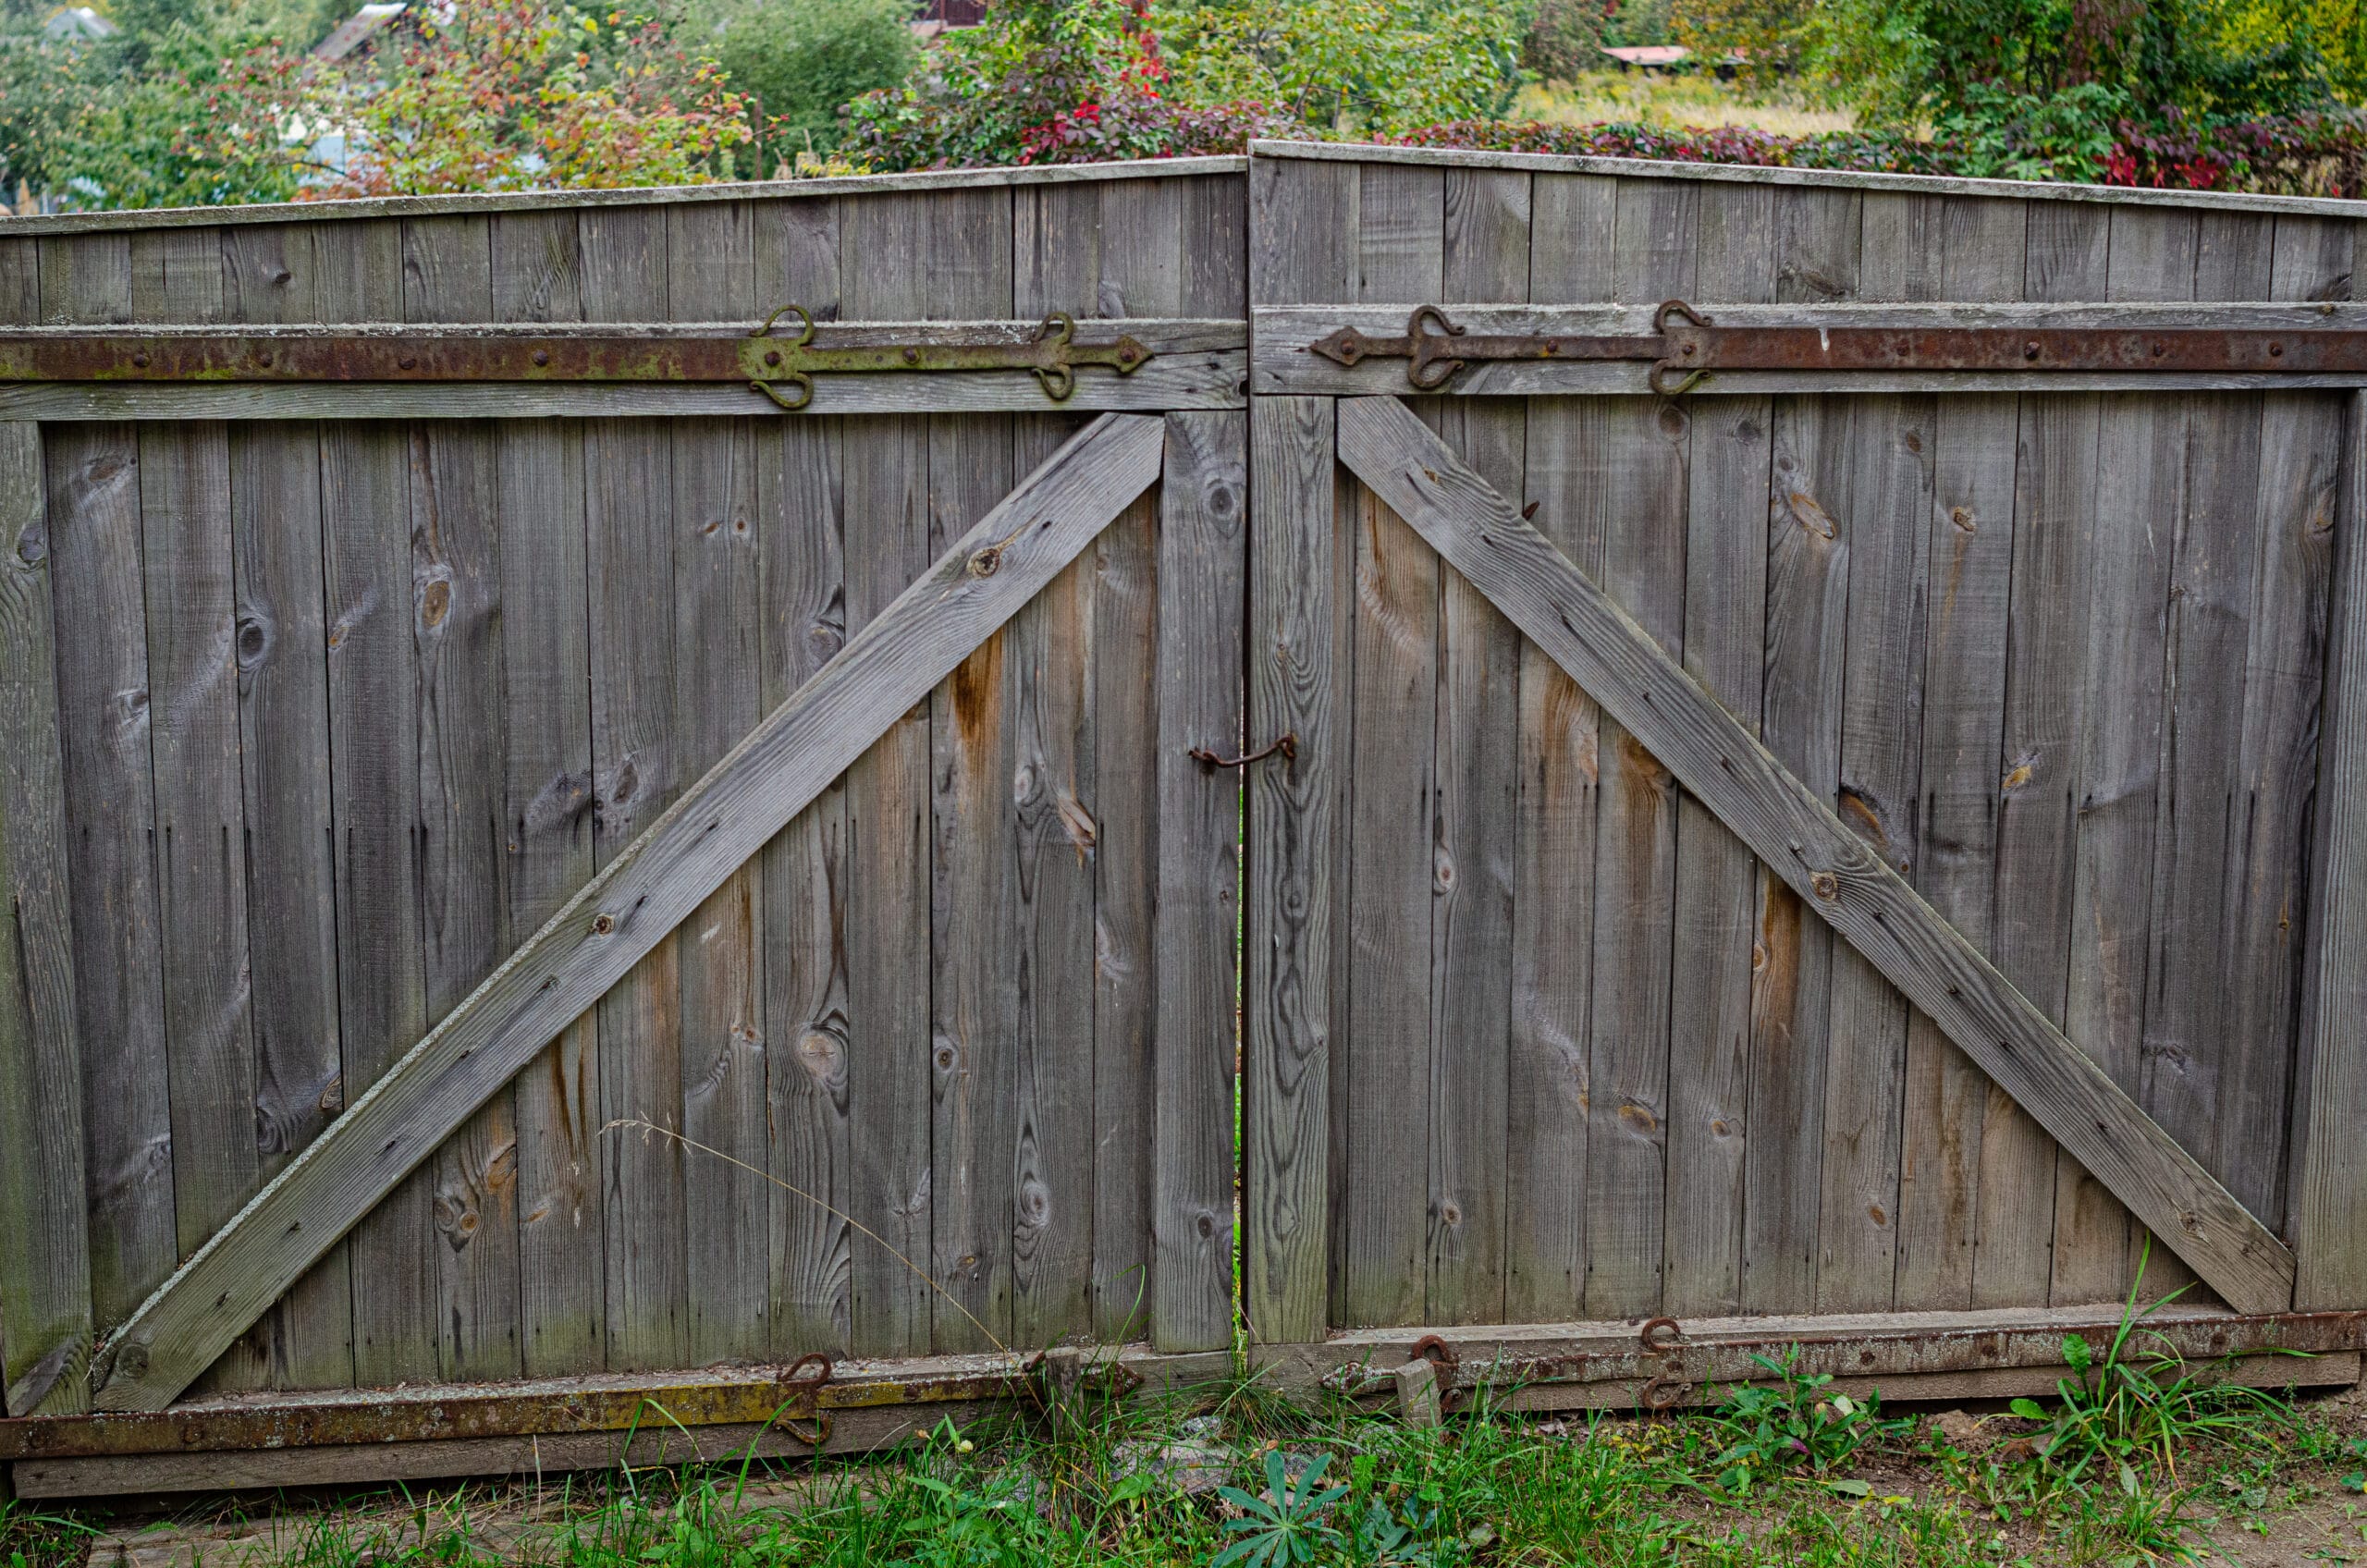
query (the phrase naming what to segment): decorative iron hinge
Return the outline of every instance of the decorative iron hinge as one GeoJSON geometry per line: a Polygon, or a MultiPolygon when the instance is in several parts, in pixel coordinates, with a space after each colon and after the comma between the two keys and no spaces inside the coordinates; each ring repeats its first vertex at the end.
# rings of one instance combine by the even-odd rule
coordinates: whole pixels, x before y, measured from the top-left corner
{"type": "Polygon", "coordinates": [[[1022,370],[1032,373],[1051,402],[1069,399],[1080,367],[1099,366],[1127,375],[1155,357],[1152,349],[1130,335],[1080,341],[1074,318],[1056,312],[1030,329],[1024,324],[836,324],[819,328],[809,312],[794,303],[781,308],[752,333],[644,326],[517,327],[509,325],[432,328],[363,326],[251,329],[21,329],[0,332],[0,383],[742,383],[787,410],[809,405],[817,375],[868,373],[931,374],[1022,370]],[[775,336],[776,323],[792,314],[800,325],[795,336],[775,336]]]}
{"type": "Polygon", "coordinates": [[[1418,390],[1437,391],[1474,362],[1527,361],[1650,361],[1649,386],[1661,396],[1681,396],[1716,371],[1878,372],[2071,372],[2285,374],[2367,373],[2367,331],[2340,327],[2220,328],[1939,325],[1922,322],[1859,325],[1718,324],[1680,300],[1662,303],[1652,318],[1653,335],[1472,335],[1434,304],[1415,308],[1403,335],[1380,338],[1345,326],[1307,346],[1310,351],[1347,367],[1367,359],[1405,359],[1407,381],[1418,390]]]}
{"type": "Polygon", "coordinates": [[[837,347],[815,345],[816,323],[804,308],[792,303],[777,310],[752,336],[752,348],[747,351],[752,388],[792,412],[811,403],[815,374],[859,372],[955,372],[1010,369],[1029,369],[1053,402],[1064,401],[1073,393],[1075,367],[1102,364],[1121,374],[1130,374],[1151,356],[1148,349],[1128,335],[1108,342],[1077,342],[1075,319],[1063,312],[1047,314],[1031,342],[967,344],[940,342],[837,347]],[[782,315],[794,313],[802,328],[794,338],[773,337],[770,331],[782,315]],[[783,397],[775,383],[785,383],[799,388],[795,398],[783,397]]]}

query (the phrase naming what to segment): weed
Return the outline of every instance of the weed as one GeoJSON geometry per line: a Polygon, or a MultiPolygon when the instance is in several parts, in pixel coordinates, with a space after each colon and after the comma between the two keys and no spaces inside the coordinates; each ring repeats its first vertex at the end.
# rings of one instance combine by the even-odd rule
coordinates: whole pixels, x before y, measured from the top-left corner
{"type": "Polygon", "coordinates": [[[1343,1537],[1329,1522],[1329,1512],[1350,1492],[1346,1486],[1318,1489],[1331,1455],[1318,1455],[1294,1482],[1281,1451],[1269,1450],[1266,1457],[1267,1490],[1258,1496],[1230,1486],[1220,1488],[1220,1495],[1243,1512],[1243,1516],[1226,1521],[1226,1528],[1240,1537],[1215,1556],[1210,1568],[1278,1568],[1314,1561],[1318,1547],[1338,1548],[1343,1537]]]}
{"type": "MultiPolygon", "coordinates": [[[[1797,1369],[1797,1347],[1794,1345],[1781,1361],[1755,1354],[1752,1357],[1775,1381],[1772,1388],[1741,1383],[1729,1390],[1714,1418],[1736,1436],[1718,1457],[1717,1486],[1730,1496],[1740,1497],[1769,1476],[1805,1467],[1821,1477],[1851,1461],[1865,1444],[1902,1433],[1904,1423],[1884,1423],[1880,1417],[1878,1393],[1860,1401],[1823,1390],[1834,1380],[1830,1375],[1803,1375],[1797,1369]]],[[[1862,1498],[1871,1491],[1868,1482],[1826,1478],[1822,1484],[1838,1494],[1862,1498]]]]}

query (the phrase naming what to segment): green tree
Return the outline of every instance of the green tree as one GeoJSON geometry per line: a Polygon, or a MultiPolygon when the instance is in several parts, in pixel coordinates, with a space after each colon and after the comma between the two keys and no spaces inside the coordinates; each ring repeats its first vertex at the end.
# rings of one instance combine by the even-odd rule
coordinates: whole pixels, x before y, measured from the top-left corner
{"type": "Polygon", "coordinates": [[[737,4],[725,10],[713,26],[715,55],[735,90],[749,95],[767,153],[776,163],[807,147],[827,151],[839,144],[842,106],[870,92],[902,86],[920,54],[908,21],[912,7],[901,0],[789,0],[778,5],[737,4]]]}

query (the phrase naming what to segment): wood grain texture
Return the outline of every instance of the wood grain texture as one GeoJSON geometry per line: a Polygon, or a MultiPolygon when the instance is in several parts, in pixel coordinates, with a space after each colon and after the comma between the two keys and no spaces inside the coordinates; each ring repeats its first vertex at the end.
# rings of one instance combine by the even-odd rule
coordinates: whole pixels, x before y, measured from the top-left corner
{"type": "Polygon", "coordinates": [[[334,1125],[190,1262],[110,1342],[111,1382],[100,1390],[103,1408],[159,1408],[226,1343],[299,1271],[533,1056],[560,1025],[591,1005],[995,627],[1070,559],[1157,475],[1159,425],[1112,415],[1095,423],[990,514],[808,686],[750,735],[405,1058],[402,1068],[334,1125]]]}
{"type": "MultiPolygon", "coordinates": [[[[684,925],[680,962],[682,1045],[681,1125],[685,1136],[726,1157],[693,1152],[684,1166],[686,1300],[685,1345],[692,1364],[763,1356],[769,1349],[771,1190],[768,1185],[767,1075],[770,1041],[763,1011],[764,921],[761,865],[752,864],[734,874],[684,925]]],[[[756,472],[763,422],[750,419],[677,423],[671,430],[674,670],[679,765],[684,777],[704,773],[762,717],[760,653],[763,587],[756,472]]],[[[679,318],[754,313],[754,214],[748,203],[678,206],[666,210],[669,315],[679,318]]]]}
{"type": "MultiPolygon", "coordinates": [[[[1943,396],[1934,406],[1933,500],[1929,513],[1919,802],[1917,813],[1916,886],[1938,912],[1993,959],[1998,767],[2005,703],[2018,399],[1943,396]]],[[[1894,1301],[1902,1308],[1966,1307],[1972,1303],[1981,1137],[1991,1089],[1985,1078],[1920,1011],[1909,1018],[1900,1134],[1900,1181],[1894,1301]]],[[[2023,289],[2030,208],[2005,202],[1950,202],[1931,217],[1939,253],[1939,292],[1949,300],[2014,300],[2023,289]]]]}
{"type": "MultiPolygon", "coordinates": [[[[1661,758],[1615,717],[1606,717],[1599,736],[1587,1188],[1585,1309],[1593,1316],[1651,1314],[1661,1309],[1665,1256],[1674,905],[1678,812],[1676,785],[1661,758]]],[[[1683,646],[1686,535],[1692,421],[1674,401],[1625,398],[1589,404],[1580,429],[1598,483],[1592,498],[1600,543],[1600,582],[1673,655],[1683,646]]],[[[1613,297],[1634,303],[1651,294],[1692,293],[1699,228],[1698,187],[1635,182],[1618,189],[1613,258],[1613,297]]]]}
{"type": "MultiPolygon", "coordinates": [[[[584,430],[560,423],[524,421],[497,427],[504,735],[502,846],[509,940],[512,944],[540,927],[594,873],[595,795],[592,725],[584,430]]],[[[520,1358],[525,1375],[595,1370],[605,1365],[603,1172],[611,1140],[600,1137],[601,1102],[595,1018],[588,1014],[569,1024],[518,1077],[514,1084],[520,1358]]],[[[573,214],[517,214],[496,217],[490,230],[492,308],[496,320],[565,321],[582,316],[580,238],[573,214]]]]}
{"type": "Polygon", "coordinates": [[[129,426],[88,426],[49,432],[43,441],[54,621],[60,645],[80,651],[57,666],[57,704],[69,854],[77,1031],[81,1055],[91,1299],[97,1322],[119,1321],[171,1270],[177,1258],[168,1086],[148,1054],[164,1033],[154,862],[148,837],[153,808],[136,433],[129,426]]]}
{"type": "MultiPolygon", "coordinates": [[[[1519,653],[1519,776],[1511,933],[1506,1147],[1505,1313],[1516,1320],[1558,1318],[1579,1311],[1584,1289],[1588,1088],[1600,713],[1593,702],[1544,651],[1524,638],[1519,653]]],[[[1612,239],[1616,224],[1614,182],[1591,177],[1550,175],[1533,180],[1527,277],[1530,299],[1541,302],[1601,300],[1613,293],[1612,239]]],[[[1595,566],[1600,559],[1600,476],[1586,438],[1587,410],[1574,399],[1532,404],[1525,429],[1525,494],[1538,506],[1537,525],[1569,558],[1595,566]]]]}
{"type": "Polygon", "coordinates": [[[1296,734],[1296,755],[1252,771],[1246,786],[1247,833],[1243,994],[1244,1312],[1251,1335],[1269,1344],[1318,1338],[1328,1325],[1331,1147],[1340,1132],[1331,1121],[1333,923],[1345,917],[1336,908],[1334,823],[1344,758],[1336,730],[1348,692],[1335,655],[1336,605],[1333,417],[1330,399],[1259,399],[1251,410],[1248,726],[1256,735],[1296,734]]]}
{"type": "MultiPolygon", "coordinates": [[[[2100,402],[2091,396],[2024,397],[2017,429],[2005,704],[1997,766],[1992,953],[2002,973],[2059,1024],[2067,998],[2080,741],[2085,719],[2081,670],[2094,539],[2088,521],[2095,480],[2100,402]]],[[[2036,1119],[1993,1086],[1982,1116],[1972,1298],[1978,1307],[2046,1300],[2052,1277],[2057,1152],[2036,1119]]],[[[2090,209],[2042,206],[2030,213],[2024,265],[2024,289],[2033,300],[2095,299],[2105,293],[2109,229],[2106,214],[2090,209]]]]}
{"type": "Polygon", "coordinates": [[[1185,753],[1192,748],[1225,746],[1244,732],[1242,641],[1248,578],[1248,422],[1240,414],[1208,413],[1169,416],[1159,522],[1157,790],[1159,801],[1154,1075],[1155,1105],[1151,1340],[1156,1349],[1220,1350],[1231,1342],[1233,1326],[1236,936],[1241,913],[1238,847],[1242,818],[1240,769],[1204,769],[1185,753]]]}
{"type": "Polygon", "coordinates": [[[2075,1151],[2177,1238],[2181,1253],[2215,1289],[2261,1311],[2290,1284],[2290,1255],[1961,938],[1916,898],[1902,877],[1760,747],[1723,707],[1699,691],[1645,631],[1588,582],[1392,399],[1342,404],[1341,458],[1429,536],[1527,631],[1580,672],[1610,713],[1642,729],[1683,778],[1763,856],[1783,855],[1784,873],[1834,925],[2075,1151]]]}
{"type": "Polygon", "coordinates": [[[2367,550],[2361,547],[2361,519],[2367,517],[2367,466],[2361,443],[2367,440],[2367,398],[2351,399],[2344,431],[2346,474],[2337,521],[2338,542],[2318,783],[2324,815],[2316,844],[2310,921],[2312,995],[2308,1014],[2292,1210],[2298,1267],[2295,1304],[2304,1309],[2367,1298],[2367,1241],[2357,1217],[2367,1210],[2367,1162],[2357,1158],[2356,1129],[2367,1121],[2367,823],[2361,815],[2367,777],[2367,550]]]}
{"type": "Polygon", "coordinates": [[[63,777],[43,452],[38,426],[0,424],[0,538],[13,541],[0,560],[0,733],[9,738],[0,773],[0,884],[9,895],[0,923],[0,1407],[9,1415],[77,1414],[89,1408],[88,1365],[93,1340],[89,1219],[86,1197],[82,1064],[78,1043],[71,901],[67,880],[68,828],[63,777]]]}
{"type": "MultiPolygon", "coordinates": [[[[1673,928],[1670,1082],[1668,1095],[1663,1310],[1686,1317],[1741,1309],[1753,960],[1760,876],[1749,851],[1689,794],[1679,795],[1673,928]]],[[[1692,405],[1686,491],[1683,657],[1687,672],[1757,729],[1765,638],[1768,483],[1772,462],[1772,404],[1769,398],[1746,398],[1692,405]]],[[[1774,191],[1751,187],[1706,187],[1700,191],[1695,279],[1698,293],[1723,300],[1772,300],[1779,283],[1780,243],[1774,191]]]]}
{"type": "MultiPolygon", "coordinates": [[[[1509,984],[1502,960],[1511,944],[1519,754],[1520,637],[1491,605],[1455,574],[1441,573],[1434,776],[1439,790],[1432,834],[1435,865],[1431,936],[1430,1101],[1426,1315],[1429,1321],[1493,1321],[1503,1310],[1511,1031],[1509,984]]],[[[1441,292],[1448,298],[1525,300],[1529,287],[1531,190],[1526,175],[1456,171],[1445,178],[1441,292]]],[[[1507,491],[1519,493],[1524,480],[1527,412],[1520,405],[1461,403],[1439,409],[1441,433],[1459,453],[1507,491]]]]}

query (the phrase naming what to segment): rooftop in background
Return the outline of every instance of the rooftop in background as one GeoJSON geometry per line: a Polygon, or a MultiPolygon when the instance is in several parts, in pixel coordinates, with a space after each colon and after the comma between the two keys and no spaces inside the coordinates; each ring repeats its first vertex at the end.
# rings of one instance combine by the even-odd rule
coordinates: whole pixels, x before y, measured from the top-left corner
{"type": "Polygon", "coordinates": [[[1674,65],[1691,57],[1691,50],[1680,45],[1641,45],[1637,46],[1606,46],[1601,49],[1602,54],[1619,61],[1623,66],[1650,67],[1674,65]]]}
{"type": "Polygon", "coordinates": [[[98,41],[116,35],[120,30],[89,6],[74,6],[61,9],[50,17],[43,25],[43,34],[52,39],[78,38],[90,41],[98,41]]]}
{"type": "Polygon", "coordinates": [[[404,11],[405,5],[387,0],[384,3],[367,4],[334,29],[312,51],[313,57],[323,60],[339,59],[350,54],[404,11]]]}

